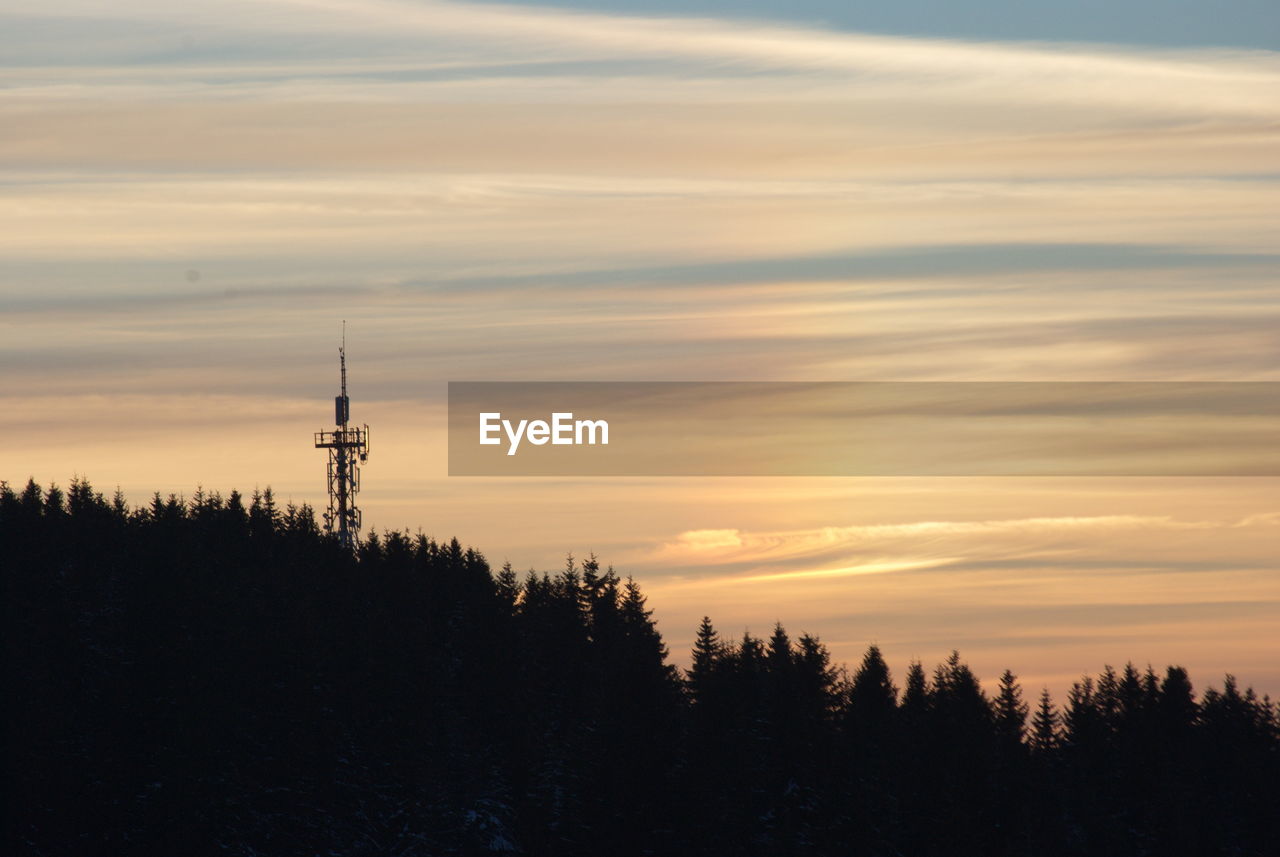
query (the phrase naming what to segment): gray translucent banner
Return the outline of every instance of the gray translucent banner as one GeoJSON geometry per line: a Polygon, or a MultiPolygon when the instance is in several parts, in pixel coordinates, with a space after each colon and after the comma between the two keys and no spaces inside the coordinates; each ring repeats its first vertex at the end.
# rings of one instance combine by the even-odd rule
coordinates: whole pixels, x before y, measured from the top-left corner
{"type": "Polygon", "coordinates": [[[451,476],[1225,476],[1280,476],[1280,382],[450,382],[449,387],[449,472],[451,476]]]}

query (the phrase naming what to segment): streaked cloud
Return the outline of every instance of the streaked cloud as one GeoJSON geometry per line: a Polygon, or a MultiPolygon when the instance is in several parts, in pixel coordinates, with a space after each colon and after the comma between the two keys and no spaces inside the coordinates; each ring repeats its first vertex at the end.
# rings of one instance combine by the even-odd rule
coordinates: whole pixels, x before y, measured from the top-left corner
{"type": "Polygon", "coordinates": [[[379,37],[401,46],[407,38],[424,39],[423,49],[444,41],[449,59],[469,50],[504,59],[615,60],[619,57],[674,58],[732,67],[836,71],[875,78],[902,78],[950,88],[949,94],[992,94],[998,88],[1002,101],[1030,90],[1092,105],[1115,103],[1149,110],[1164,106],[1179,110],[1195,105],[1248,115],[1274,115],[1279,64],[1268,52],[1178,51],[1016,45],[886,37],[808,29],[774,23],[686,17],[673,18],[598,14],[525,6],[384,0],[223,0],[175,5],[141,0],[112,5],[64,0],[40,7],[38,18],[136,21],[196,28],[195,38],[219,34],[288,39],[317,34],[342,34],[358,50],[378,55],[379,37]]]}
{"type": "MultiPolygon", "coordinates": [[[[1176,534],[1202,535],[1207,532],[1237,531],[1236,539],[1247,540],[1250,535],[1274,538],[1280,535],[1280,512],[1252,514],[1235,521],[1178,520],[1168,516],[1117,515],[1018,518],[1003,520],[919,521],[773,532],[746,532],[736,529],[686,531],[656,551],[655,559],[683,566],[709,566],[755,570],[761,567],[821,561],[838,563],[869,553],[884,570],[907,570],[923,567],[917,557],[906,557],[897,569],[886,557],[893,550],[917,552],[923,544],[940,553],[934,564],[956,564],[977,558],[1006,561],[1007,555],[992,552],[993,548],[1035,553],[1038,557],[1050,556],[1064,545],[1086,540],[1093,546],[1123,542],[1129,538],[1147,543],[1156,532],[1173,541],[1176,534]]],[[[748,574],[746,579],[784,579],[787,573],[758,576],[748,574]]],[[[821,573],[821,569],[807,569],[793,574],[808,575],[821,573]]],[[[1141,550],[1149,553],[1150,545],[1144,544],[1141,550]]],[[[1169,554],[1167,546],[1160,553],[1169,554]]]]}

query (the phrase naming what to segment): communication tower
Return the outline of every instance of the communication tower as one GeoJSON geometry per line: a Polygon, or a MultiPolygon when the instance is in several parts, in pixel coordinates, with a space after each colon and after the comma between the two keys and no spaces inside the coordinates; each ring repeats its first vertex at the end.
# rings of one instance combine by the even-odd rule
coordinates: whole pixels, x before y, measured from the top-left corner
{"type": "Polygon", "coordinates": [[[335,430],[315,432],[315,447],[328,449],[328,509],[324,516],[326,532],[335,533],[344,547],[351,548],[358,542],[362,521],[361,513],[355,504],[355,496],[360,489],[359,465],[367,461],[369,449],[369,428],[367,424],[353,427],[349,425],[350,414],[345,361],[345,324],[344,320],[342,344],[339,349],[340,363],[341,393],[335,399],[335,430]]]}

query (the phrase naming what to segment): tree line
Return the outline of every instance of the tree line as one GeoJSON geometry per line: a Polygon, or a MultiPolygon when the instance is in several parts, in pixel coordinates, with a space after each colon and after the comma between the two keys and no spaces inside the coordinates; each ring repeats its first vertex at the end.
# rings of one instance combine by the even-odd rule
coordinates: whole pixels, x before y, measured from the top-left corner
{"type": "Polygon", "coordinates": [[[0,485],[0,568],[4,595],[7,853],[54,855],[683,855],[1259,855],[1280,854],[1280,710],[1231,678],[1198,694],[1182,667],[1110,669],[1077,682],[1059,706],[1045,690],[1030,699],[1010,671],[989,695],[957,652],[931,670],[916,661],[897,679],[874,644],[851,670],[834,664],[817,636],[791,637],[780,624],[766,637],[728,638],[704,618],[686,671],[674,667],[639,585],[590,557],[550,574],[494,569],[472,548],[402,532],[372,533],[351,553],[321,531],[309,506],[278,506],[271,491],[160,498],[136,509],[75,479],[68,488],[0,485]]]}

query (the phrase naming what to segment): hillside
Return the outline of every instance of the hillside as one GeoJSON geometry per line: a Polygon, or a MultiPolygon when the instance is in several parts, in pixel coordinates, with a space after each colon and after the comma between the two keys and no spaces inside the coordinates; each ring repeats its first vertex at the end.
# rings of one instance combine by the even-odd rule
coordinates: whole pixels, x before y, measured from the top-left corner
{"type": "Polygon", "coordinates": [[[504,852],[535,855],[1268,855],[1280,839],[1280,713],[1232,680],[1197,694],[1184,669],[1125,668],[1080,681],[1067,700],[1027,699],[1011,674],[990,699],[958,654],[932,670],[912,663],[897,682],[875,646],[851,671],[832,664],[820,639],[790,638],[780,625],[768,639],[725,640],[704,621],[688,673],[674,669],[639,586],[589,557],[550,574],[491,568],[479,551],[404,533],[371,534],[352,556],[321,532],[309,507],[278,509],[271,494],[160,498],[136,509],[77,480],[67,490],[0,487],[0,563],[4,592],[9,854],[452,855],[504,852]]]}

